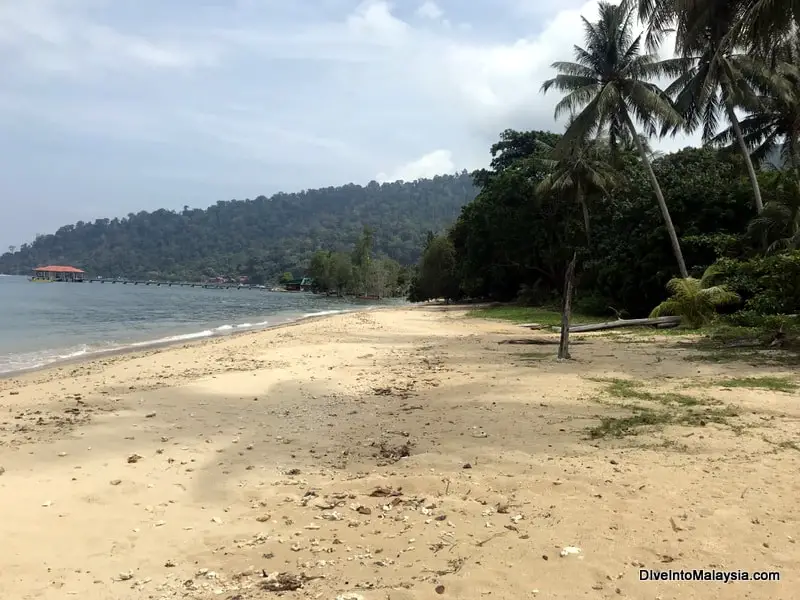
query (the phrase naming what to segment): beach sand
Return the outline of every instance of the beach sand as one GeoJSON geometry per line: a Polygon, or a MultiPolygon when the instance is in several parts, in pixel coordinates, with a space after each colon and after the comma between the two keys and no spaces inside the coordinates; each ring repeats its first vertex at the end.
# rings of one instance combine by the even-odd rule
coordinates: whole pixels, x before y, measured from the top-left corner
{"type": "MultiPolygon", "coordinates": [[[[800,395],[746,387],[723,388],[713,385],[726,377],[795,376],[791,369],[689,360],[693,353],[668,338],[585,336],[573,348],[574,361],[556,362],[556,347],[501,343],[512,339],[556,337],[507,324],[464,317],[464,309],[447,307],[400,308],[332,316],[288,327],[62,366],[0,381],[0,599],[237,599],[280,597],[274,589],[303,585],[282,598],[412,600],[430,598],[796,599],[800,589],[800,395]],[[781,582],[640,581],[640,570],[780,571],[781,582]],[[629,437],[587,436],[603,419],[627,418],[631,404],[651,402],[653,413],[677,415],[672,424],[657,424],[629,437]],[[614,395],[597,378],[626,378],[643,385],[614,395]]],[[[627,422],[606,420],[607,433],[627,422]]]]}

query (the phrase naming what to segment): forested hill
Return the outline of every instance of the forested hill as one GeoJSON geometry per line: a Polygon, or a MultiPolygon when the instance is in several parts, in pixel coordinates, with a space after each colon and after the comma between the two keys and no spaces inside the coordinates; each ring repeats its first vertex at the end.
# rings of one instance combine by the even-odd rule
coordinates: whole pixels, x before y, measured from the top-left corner
{"type": "Polygon", "coordinates": [[[46,264],[67,264],[83,268],[93,275],[149,278],[192,279],[222,275],[257,274],[268,280],[284,272],[303,274],[315,250],[350,251],[366,225],[374,231],[374,254],[387,256],[403,264],[416,263],[429,231],[437,232],[453,223],[463,207],[478,194],[470,176],[465,172],[453,176],[438,176],[432,179],[361,186],[352,184],[240,201],[221,201],[204,210],[185,207],[182,212],[163,210],[133,214],[121,219],[99,219],[94,222],[63,226],[54,234],[38,236],[34,242],[0,256],[0,272],[28,274],[32,268],[46,264]]]}

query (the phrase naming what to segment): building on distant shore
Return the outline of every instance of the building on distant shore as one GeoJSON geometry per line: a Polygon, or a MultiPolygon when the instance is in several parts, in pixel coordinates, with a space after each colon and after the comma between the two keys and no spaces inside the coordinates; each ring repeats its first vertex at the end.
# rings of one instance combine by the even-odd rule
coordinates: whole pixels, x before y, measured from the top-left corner
{"type": "Polygon", "coordinates": [[[30,281],[41,282],[84,282],[85,271],[71,266],[63,266],[51,265],[49,266],[38,267],[34,269],[34,274],[30,281]]]}
{"type": "Polygon", "coordinates": [[[285,289],[288,291],[310,291],[313,286],[313,278],[303,277],[305,278],[289,281],[285,283],[285,289]]]}

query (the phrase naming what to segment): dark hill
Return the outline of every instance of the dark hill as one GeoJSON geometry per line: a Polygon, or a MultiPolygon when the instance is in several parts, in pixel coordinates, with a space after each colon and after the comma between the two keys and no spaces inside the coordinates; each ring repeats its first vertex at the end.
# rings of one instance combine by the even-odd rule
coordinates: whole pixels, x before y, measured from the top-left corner
{"type": "Polygon", "coordinates": [[[375,254],[387,256],[405,265],[416,262],[428,231],[438,231],[450,225],[457,217],[462,207],[473,199],[477,192],[469,175],[464,172],[453,176],[439,176],[426,180],[379,184],[371,181],[366,187],[353,184],[288,194],[278,193],[269,198],[261,196],[253,200],[218,202],[205,210],[184,208],[182,212],[163,210],[133,214],[121,219],[99,219],[94,222],[63,226],[54,234],[38,236],[34,242],[0,256],[0,272],[28,274],[33,267],[45,264],[68,264],[83,268],[93,275],[162,279],[191,279],[256,271],[270,278],[288,270],[296,274],[304,272],[315,250],[350,250],[366,225],[374,230],[375,254]]]}

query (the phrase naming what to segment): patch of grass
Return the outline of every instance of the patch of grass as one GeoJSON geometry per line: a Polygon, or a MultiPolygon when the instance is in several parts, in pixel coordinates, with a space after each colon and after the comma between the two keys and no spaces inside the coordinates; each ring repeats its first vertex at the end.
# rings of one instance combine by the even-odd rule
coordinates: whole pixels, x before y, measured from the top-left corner
{"type": "Polygon", "coordinates": [[[800,345],[799,347],[794,329],[784,333],[782,338],[777,339],[778,331],[774,328],[737,326],[725,323],[719,323],[708,328],[693,347],[702,353],[687,358],[686,360],[716,362],[745,362],[756,366],[773,364],[794,365],[800,364],[800,345]]]}
{"type": "Polygon", "coordinates": [[[685,356],[684,360],[692,362],[709,362],[717,364],[725,363],[740,362],[753,366],[795,366],[800,365],[800,354],[778,350],[760,350],[749,348],[726,348],[718,349],[698,348],[700,352],[685,356]]]}
{"type": "Polygon", "coordinates": [[[623,344],[649,344],[654,342],[650,339],[646,339],[642,336],[637,338],[619,334],[613,336],[606,334],[598,334],[594,337],[606,337],[612,340],[616,343],[623,344]]]}
{"type": "Polygon", "coordinates": [[[647,327],[636,327],[625,330],[628,333],[638,336],[681,337],[702,335],[708,330],[704,329],[689,329],[682,327],[663,328],[647,327]]]}
{"type": "Polygon", "coordinates": [[[696,406],[704,403],[699,399],[688,395],[675,392],[651,392],[643,388],[643,383],[638,381],[626,379],[612,378],[597,378],[592,380],[608,384],[605,390],[605,393],[615,398],[622,399],[637,400],[649,402],[656,402],[662,404],[677,404],[683,406],[696,406]]]}
{"type": "Polygon", "coordinates": [[[795,391],[799,385],[788,377],[766,376],[760,377],[749,377],[733,378],[716,381],[714,384],[720,387],[733,388],[764,389],[783,392],[790,392],[795,391]]]}
{"type": "Polygon", "coordinates": [[[709,423],[727,424],[728,419],[737,415],[738,411],[733,407],[720,407],[702,406],[709,404],[718,404],[713,400],[706,400],[675,392],[652,392],[644,388],[644,383],[627,379],[592,379],[606,384],[605,394],[617,400],[628,401],[618,404],[632,411],[631,415],[624,417],[602,417],[599,425],[589,429],[589,436],[593,439],[608,437],[615,437],[619,438],[638,434],[644,431],[662,428],[668,425],[703,426],[709,423]],[[648,402],[651,406],[641,405],[648,402]]]}
{"type": "MultiPolygon", "coordinates": [[[[472,318],[495,319],[520,323],[536,323],[547,326],[561,326],[561,315],[559,311],[549,308],[507,305],[475,309],[468,312],[467,316],[472,318]]],[[[571,324],[584,324],[602,322],[602,318],[593,317],[572,313],[571,324]]]]}
{"type": "Polygon", "coordinates": [[[592,439],[611,437],[615,437],[619,438],[637,433],[641,428],[661,425],[665,425],[669,423],[669,415],[665,412],[657,412],[649,410],[642,410],[631,416],[619,418],[620,417],[603,417],[600,424],[589,429],[589,434],[592,439]]]}
{"type": "Polygon", "coordinates": [[[738,412],[734,407],[708,408],[700,410],[677,411],[644,409],[640,408],[635,411],[633,415],[626,417],[603,417],[600,424],[589,429],[589,434],[592,439],[608,437],[615,437],[619,438],[636,435],[650,429],[660,429],[668,425],[697,426],[702,427],[710,423],[727,424],[729,418],[738,416],[738,412]]]}
{"type": "Polygon", "coordinates": [[[643,384],[639,381],[616,378],[594,378],[593,381],[607,384],[605,392],[610,395],[617,398],[640,398],[647,392],[642,389],[643,384]]]}

